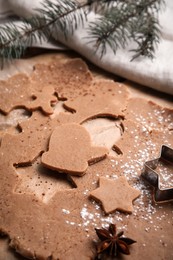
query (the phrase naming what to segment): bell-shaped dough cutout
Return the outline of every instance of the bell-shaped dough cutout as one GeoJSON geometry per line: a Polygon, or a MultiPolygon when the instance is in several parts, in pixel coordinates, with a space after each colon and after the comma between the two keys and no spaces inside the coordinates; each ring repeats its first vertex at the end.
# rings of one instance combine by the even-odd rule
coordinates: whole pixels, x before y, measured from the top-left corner
{"type": "Polygon", "coordinates": [[[82,125],[71,123],[73,124],[67,124],[59,126],[54,130],[51,136],[49,144],[49,150],[42,155],[42,162],[45,167],[66,173],[82,176],[85,172],[89,164],[92,164],[104,158],[108,152],[108,149],[103,147],[97,147],[92,145],[90,136],[86,129],[82,125]]]}

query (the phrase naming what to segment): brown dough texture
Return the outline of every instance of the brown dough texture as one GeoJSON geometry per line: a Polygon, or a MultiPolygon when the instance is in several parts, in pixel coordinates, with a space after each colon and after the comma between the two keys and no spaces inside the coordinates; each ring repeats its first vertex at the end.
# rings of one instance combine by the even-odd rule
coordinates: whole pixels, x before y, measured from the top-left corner
{"type": "Polygon", "coordinates": [[[132,213],[133,209],[132,202],[138,197],[139,197],[140,193],[139,191],[131,187],[124,176],[120,176],[117,180],[110,180],[106,178],[103,177],[99,179],[99,188],[98,188],[90,193],[90,196],[97,200],[98,200],[102,203],[105,213],[111,213],[117,210],[129,213],[132,213]]]}
{"type": "MultiPolygon", "coordinates": [[[[173,148],[173,110],[154,102],[150,96],[143,98],[132,95],[129,89],[125,84],[108,80],[95,78],[81,59],[58,60],[56,56],[48,63],[36,64],[30,75],[19,74],[0,82],[0,228],[0,260],[36,259],[41,260],[89,260],[94,259],[96,252],[95,242],[97,238],[95,228],[108,227],[110,223],[116,223],[118,232],[123,230],[126,236],[138,241],[130,249],[130,256],[120,256],[116,259],[127,260],[137,260],[141,259],[156,260],[160,259],[167,260],[173,259],[172,242],[173,211],[171,202],[164,204],[154,204],[152,197],[153,189],[142,180],[140,175],[145,161],[151,160],[159,156],[162,143],[173,148]]],[[[162,180],[169,187],[173,180],[172,175],[160,164],[160,172],[162,172],[162,180]]]]}
{"type": "Polygon", "coordinates": [[[50,138],[49,147],[49,151],[42,154],[42,161],[43,165],[49,168],[66,173],[80,176],[84,174],[89,164],[91,164],[104,158],[108,152],[107,148],[101,147],[92,147],[89,133],[85,129],[85,128],[77,124],[66,124],[58,127],[54,130],[50,138]]]}

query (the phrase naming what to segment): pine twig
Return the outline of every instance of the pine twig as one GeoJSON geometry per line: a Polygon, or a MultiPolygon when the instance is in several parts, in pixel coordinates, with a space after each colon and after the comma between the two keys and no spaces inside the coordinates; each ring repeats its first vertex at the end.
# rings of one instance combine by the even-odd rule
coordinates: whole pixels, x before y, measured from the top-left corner
{"type": "Polygon", "coordinates": [[[36,10],[41,14],[35,16],[28,19],[21,19],[22,25],[19,27],[13,23],[9,23],[5,25],[0,26],[0,57],[1,67],[3,67],[4,62],[7,60],[11,60],[16,58],[20,58],[24,53],[27,47],[32,45],[35,40],[38,39],[41,43],[43,39],[48,39],[52,37],[51,30],[59,28],[64,34],[65,38],[76,29],[79,24],[83,22],[86,18],[86,14],[84,8],[88,3],[79,4],[76,0],[65,1],[67,0],[62,0],[56,3],[57,4],[53,3],[49,0],[45,0],[42,8],[36,10]]]}
{"type": "Polygon", "coordinates": [[[159,23],[157,15],[164,1],[160,0],[140,0],[136,1],[130,0],[119,0],[115,1],[108,1],[109,8],[105,10],[100,18],[96,21],[91,24],[89,29],[90,37],[91,38],[90,43],[95,43],[96,51],[100,50],[101,57],[107,52],[108,46],[116,53],[117,49],[121,48],[125,48],[132,39],[137,45],[137,48],[130,51],[135,52],[135,53],[131,60],[133,60],[142,55],[150,58],[154,58],[155,48],[159,42],[160,38],[160,30],[159,23]]]}
{"type": "Polygon", "coordinates": [[[81,3],[75,0],[58,0],[56,3],[49,0],[45,0],[41,8],[36,11],[40,14],[28,19],[22,19],[23,23],[19,27],[13,23],[9,23],[5,25],[0,26],[0,57],[2,67],[5,60],[10,60],[16,58],[20,58],[24,53],[27,47],[32,45],[37,38],[40,42],[44,39],[48,40],[53,36],[52,32],[57,30],[63,32],[66,40],[77,29],[79,25],[83,25],[87,19],[87,15],[90,10],[93,10],[101,16],[94,22],[89,24],[88,37],[90,39],[90,43],[95,43],[96,51],[100,51],[102,57],[106,52],[108,47],[112,49],[116,55],[117,48],[125,48],[132,39],[137,45],[136,49],[131,50],[134,54],[131,60],[133,60],[142,55],[152,58],[154,57],[155,46],[159,43],[160,37],[160,32],[159,23],[157,15],[164,1],[165,0],[87,0],[81,3]]]}

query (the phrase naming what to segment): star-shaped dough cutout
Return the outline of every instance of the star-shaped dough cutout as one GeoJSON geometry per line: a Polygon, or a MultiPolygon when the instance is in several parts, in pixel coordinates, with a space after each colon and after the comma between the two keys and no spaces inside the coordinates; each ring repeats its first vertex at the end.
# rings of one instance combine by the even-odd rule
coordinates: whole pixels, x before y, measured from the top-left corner
{"type": "Polygon", "coordinates": [[[96,200],[100,201],[106,214],[112,213],[113,212],[117,210],[129,213],[132,213],[133,209],[133,205],[132,202],[140,195],[140,191],[137,190],[129,185],[125,177],[123,176],[122,176],[115,180],[108,179],[104,177],[100,177],[99,181],[100,187],[90,193],[90,196],[96,200]]]}

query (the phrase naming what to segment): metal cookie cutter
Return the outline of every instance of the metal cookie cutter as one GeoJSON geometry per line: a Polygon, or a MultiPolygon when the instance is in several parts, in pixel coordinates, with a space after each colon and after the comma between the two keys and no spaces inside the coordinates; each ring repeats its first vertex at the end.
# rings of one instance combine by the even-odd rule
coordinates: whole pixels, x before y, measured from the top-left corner
{"type": "Polygon", "coordinates": [[[173,185],[172,187],[163,189],[164,188],[160,188],[160,184],[159,175],[156,170],[156,169],[158,165],[159,161],[165,161],[169,163],[169,164],[173,164],[173,149],[165,145],[163,145],[162,144],[160,157],[149,161],[145,162],[141,175],[150,185],[154,187],[154,201],[157,203],[167,202],[173,200],[173,185]]]}

